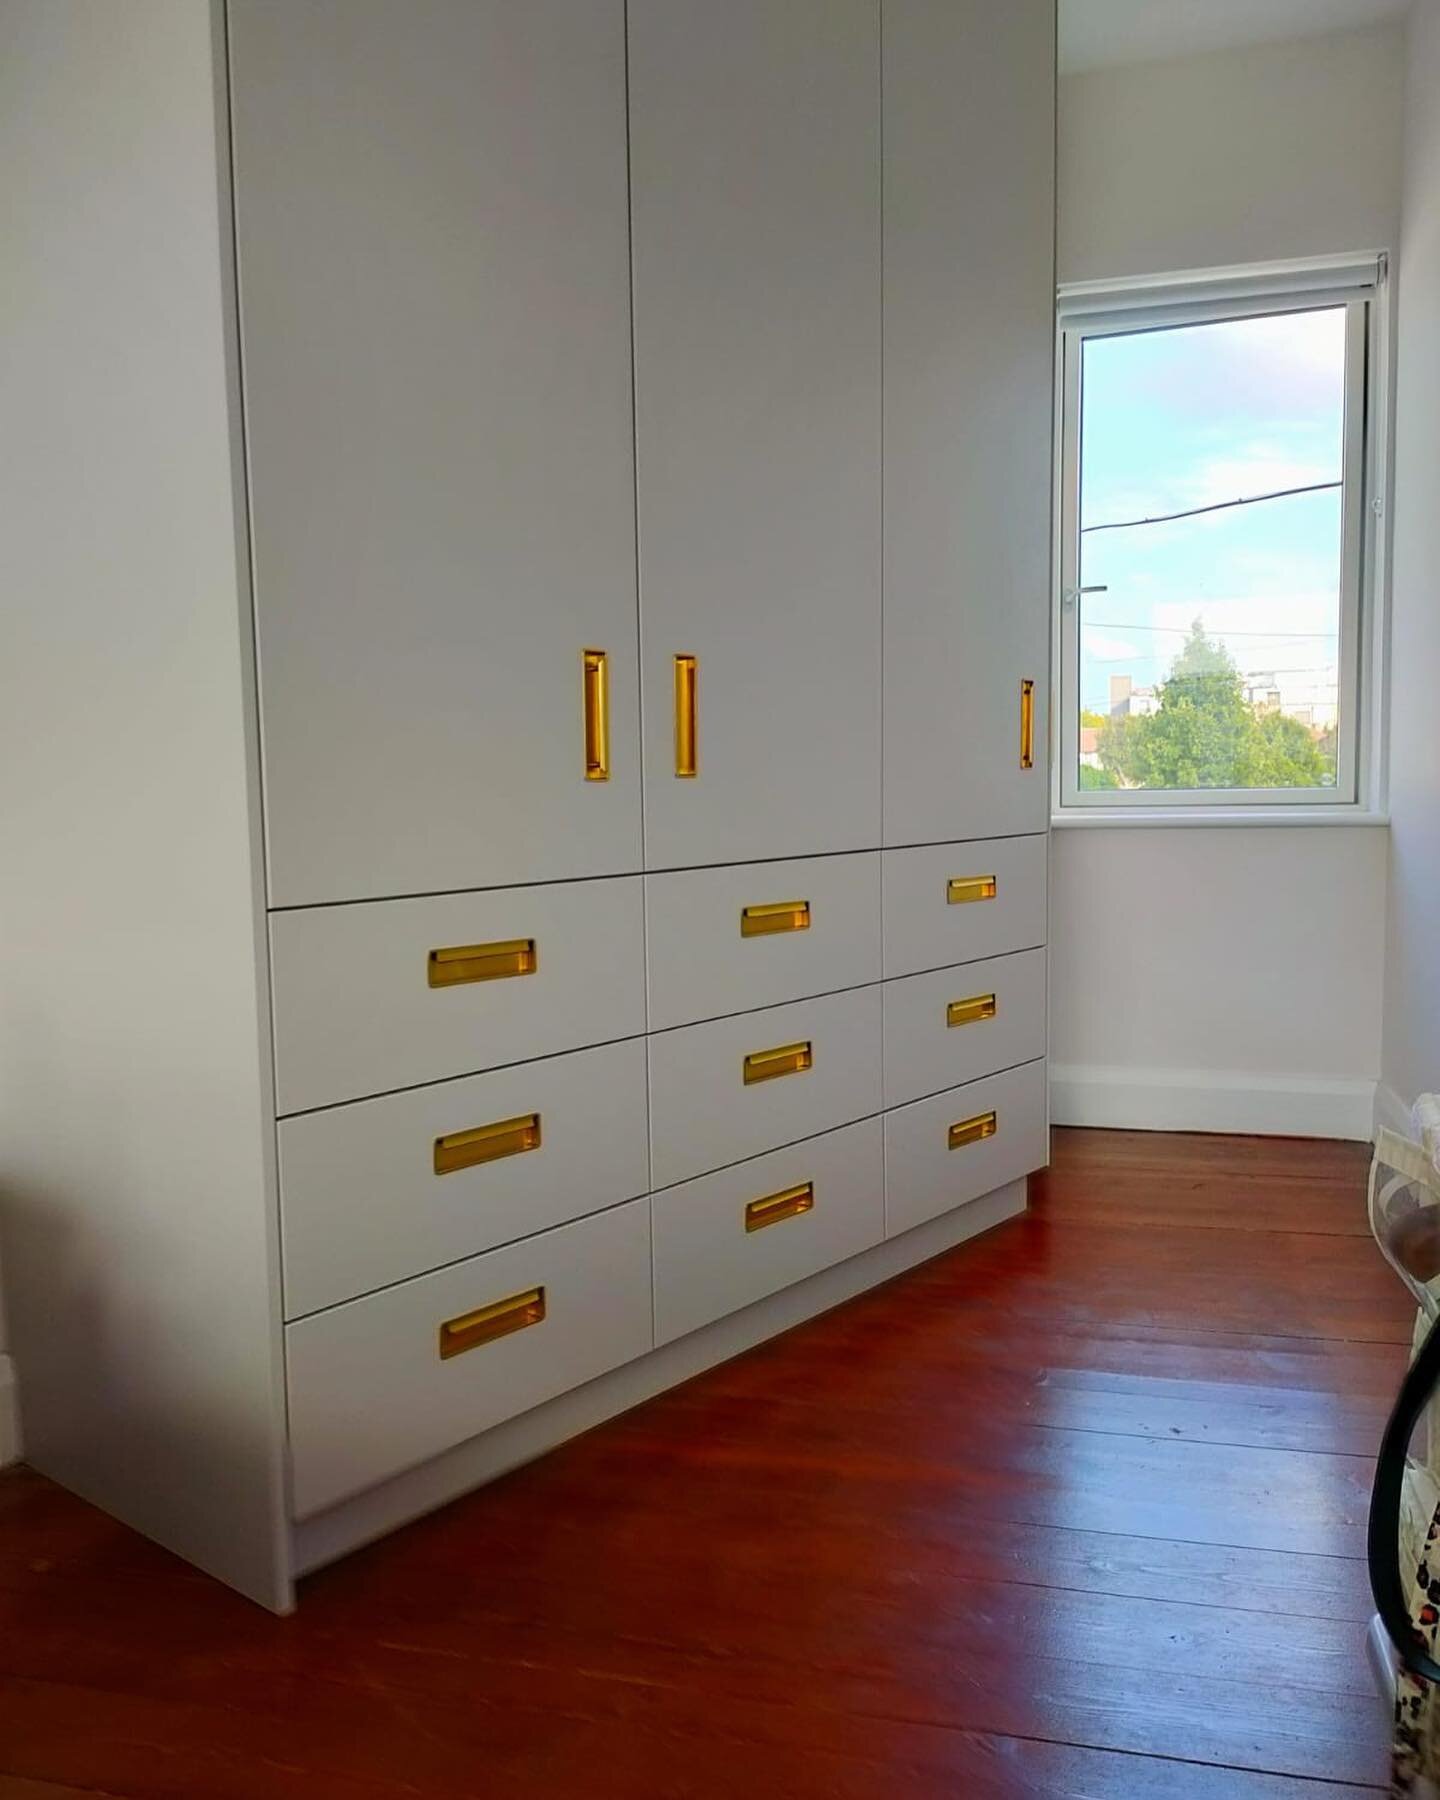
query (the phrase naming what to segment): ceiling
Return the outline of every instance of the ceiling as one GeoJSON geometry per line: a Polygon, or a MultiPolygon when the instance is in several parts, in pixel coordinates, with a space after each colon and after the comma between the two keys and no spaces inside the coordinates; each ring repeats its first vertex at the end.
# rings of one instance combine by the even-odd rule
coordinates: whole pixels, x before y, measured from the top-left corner
{"type": "Polygon", "coordinates": [[[1404,15],[1409,0],[1060,0],[1060,68],[1065,73],[1119,64],[1137,63],[1365,26],[1404,15]]]}

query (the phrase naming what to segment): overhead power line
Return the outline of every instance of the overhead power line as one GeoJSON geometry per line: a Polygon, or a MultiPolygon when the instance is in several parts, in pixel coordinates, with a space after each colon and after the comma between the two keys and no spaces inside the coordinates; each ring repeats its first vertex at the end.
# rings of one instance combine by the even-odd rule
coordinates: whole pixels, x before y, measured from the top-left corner
{"type": "Polygon", "coordinates": [[[1081,527],[1081,534],[1131,528],[1173,521],[1299,495],[1342,488],[1343,480],[1337,480],[1291,488],[1151,517],[1103,523],[1081,527]]]}
{"type": "MultiPolygon", "coordinates": [[[[1279,630],[1234,630],[1216,627],[1216,634],[1220,639],[1241,638],[1256,638],[1279,642],[1302,640],[1315,640],[1320,641],[1337,640],[1337,630],[1318,632],[1295,632],[1279,630]]],[[[1082,629],[1106,629],[1149,632],[1186,637],[1190,636],[1190,628],[1170,627],[1121,621],[1108,621],[1085,618],[1082,623],[1082,629]]]]}

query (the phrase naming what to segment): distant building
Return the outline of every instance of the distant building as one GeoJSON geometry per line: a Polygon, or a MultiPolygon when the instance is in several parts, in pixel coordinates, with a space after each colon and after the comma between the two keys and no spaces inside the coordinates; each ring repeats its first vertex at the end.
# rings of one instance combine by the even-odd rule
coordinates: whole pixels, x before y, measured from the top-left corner
{"type": "Polygon", "coordinates": [[[1280,712],[1319,732],[1335,728],[1338,718],[1338,682],[1336,669],[1332,666],[1319,669],[1253,673],[1242,675],[1242,689],[1247,702],[1259,712],[1280,712]]]}
{"type": "Polygon", "coordinates": [[[1099,728],[1082,726],[1079,731],[1079,761],[1082,765],[1097,768],[1101,765],[1098,752],[1099,728]]]}
{"type": "Polygon", "coordinates": [[[1152,715],[1159,710],[1159,699],[1155,686],[1135,688],[1131,675],[1110,675],[1109,681],[1110,699],[1109,711],[1112,718],[1152,715]]]}

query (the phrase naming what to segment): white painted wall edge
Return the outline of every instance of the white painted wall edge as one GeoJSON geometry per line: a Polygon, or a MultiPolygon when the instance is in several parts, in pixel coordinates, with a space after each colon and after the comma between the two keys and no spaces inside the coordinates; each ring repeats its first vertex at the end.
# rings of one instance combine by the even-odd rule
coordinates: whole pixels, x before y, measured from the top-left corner
{"type": "Polygon", "coordinates": [[[0,1469],[20,1459],[21,1450],[18,1399],[13,1358],[0,1353],[0,1469]]]}
{"type": "Polygon", "coordinates": [[[1280,1076],[1205,1069],[1143,1069],[1130,1066],[1052,1065],[1050,1075],[1051,1120],[1054,1125],[1337,1138],[1365,1141],[1371,1137],[1376,1085],[1373,1080],[1340,1079],[1306,1075],[1280,1076]]]}

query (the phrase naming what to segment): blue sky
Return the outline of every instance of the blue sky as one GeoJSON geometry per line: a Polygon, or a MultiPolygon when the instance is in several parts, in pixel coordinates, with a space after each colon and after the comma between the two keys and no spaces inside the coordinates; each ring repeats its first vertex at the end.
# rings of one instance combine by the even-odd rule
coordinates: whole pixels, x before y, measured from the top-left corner
{"type": "MultiPolygon", "coordinates": [[[[1083,354],[1081,527],[1169,512],[1339,478],[1342,474],[1345,309],[1327,309],[1086,340],[1083,354]]],[[[1139,687],[1162,680],[1194,617],[1227,642],[1242,671],[1290,671],[1289,688],[1333,697],[1338,638],[1342,514],[1339,489],[1130,530],[1081,533],[1081,584],[1107,583],[1109,592],[1081,597],[1081,705],[1107,711],[1110,674],[1129,673],[1139,687]]]]}

